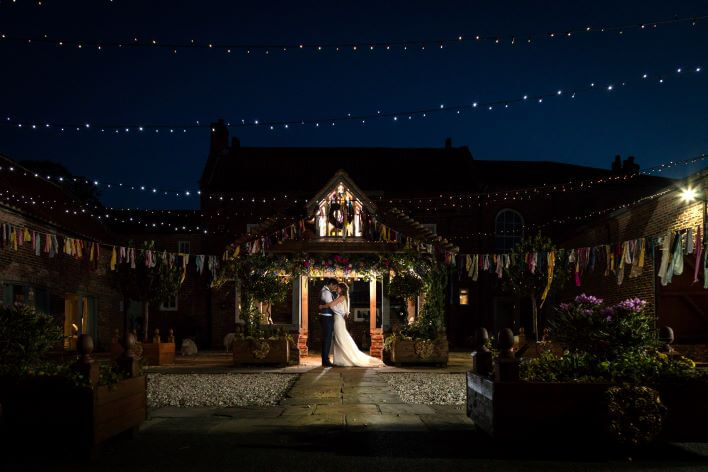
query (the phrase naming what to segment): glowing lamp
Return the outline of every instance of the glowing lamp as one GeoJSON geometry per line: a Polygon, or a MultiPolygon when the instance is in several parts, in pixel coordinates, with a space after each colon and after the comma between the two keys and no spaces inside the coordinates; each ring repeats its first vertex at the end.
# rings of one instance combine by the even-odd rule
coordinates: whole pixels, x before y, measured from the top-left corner
{"type": "Polygon", "coordinates": [[[693,188],[689,187],[684,189],[681,192],[681,199],[685,202],[693,202],[697,197],[697,191],[693,188]]]}

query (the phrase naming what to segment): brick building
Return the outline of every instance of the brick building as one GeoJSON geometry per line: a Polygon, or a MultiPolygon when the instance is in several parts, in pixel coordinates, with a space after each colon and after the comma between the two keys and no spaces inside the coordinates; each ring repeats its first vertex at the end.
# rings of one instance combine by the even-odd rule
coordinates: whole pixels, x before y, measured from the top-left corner
{"type": "MultiPolygon", "coordinates": [[[[3,200],[4,217],[15,224],[37,225],[41,231],[83,235],[85,239],[110,243],[155,240],[157,249],[180,253],[221,255],[227,245],[270,222],[296,218],[315,219],[306,206],[340,170],[346,174],[366,198],[383,211],[394,211],[411,218],[464,253],[508,251],[522,236],[540,231],[569,247],[594,238],[600,244],[621,236],[610,231],[636,232],[635,216],[613,217],[630,221],[612,226],[588,226],[580,236],[575,233],[579,225],[593,221],[593,216],[606,214],[605,210],[656,193],[670,184],[670,180],[638,174],[633,158],[615,160],[607,170],[546,161],[485,161],[474,158],[467,147],[454,147],[448,139],[440,148],[258,148],[242,146],[237,138],[230,139],[224,122],[213,123],[209,154],[200,180],[201,202],[199,210],[173,210],[129,211],[135,221],[117,224],[114,217],[109,231],[93,217],[36,210],[38,206],[16,198],[3,200]]],[[[33,255],[23,246],[17,253],[3,252],[8,261],[1,274],[8,287],[14,284],[29,298],[29,286],[50,294],[37,306],[47,306],[59,317],[66,317],[71,303],[85,304],[90,312],[95,312],[93,325],[100,344],[105,345],[114,329],[121,327],[121,300],[107,282],[108,251],[103,250],[98,268],[86,271],[82,261],[33,255]],[[75,292],[77,302],[65,300],[75,292]]],[[[158,307],[151,307],[149,329],[175,329],[178,343],[186,336],[193,337],[201,348],[221,348],[224,335],[233,330],[238,318],[237,290],[233,284],[219,290],[210,289],[211,273],[197,274],[191,258],[189,274],[175,300],[158,307]]],[[[501,293],[496,277],[482,277],[474,283],[462,271],[451,269],[447,294],[448,304],[446,324],[451,347],[464,347],[478,325],[493,329],[527,326],[530,314],[527,303],[501,293]]],[[[64,202],[73,200],[57,185],[29,176],[24,180],[6,179],[5,188],[64,202]]],[[[292,320],[293,307],[287,304],[272,309],[272,321],[286,325],[292,320]]],[[[367,329],[363,320],[350,320],[356,341],[364,343],[367,329]]],[[[643,296],[639,279],[626,280],[622,292],[636,287],[643,296]]],[[[141,308],[130,304],[135,326],[141,326],[141,308]]],[[[15,289],[5,288],[7,302],[14,297],[15,289]]],[[[591,291],[593,280],[588,280],[587,291],[591,291]]]]}
{"type": "Polygon", "coordinates": [[[112,288],[107,272],[111,253],[101,246],[91,261],[90,243],[83,245],[81,257],[64,254],[62,249],[67,238],[84,242],[108,242],[111,236],[100,222],[84,213],[80,204],[60,186],[37,176],[5,156],[0,156],[0,221],[3,233],[0,254],[0,280],[3,290],[3,304],[26,303],[53,315],[64,328],[66,349],[74,349],[77,335],[81,333],[92,334],[99,348],[107,348],[114,330],[122,326],[121,295],[112,288]],[[56,235],[57,245],[46,246],[48,236],[56,235]],[[47,252],[47,248],[51,249],[52,255],[47,252]]]}
{"type": "MultiPolygon", "coordinates": [[[[467,146],[454,147],[449,139],[439,148],[330,148],[244,147],[236,137],[230,140],[227,126],[220,121],[214,123],[208,158],[200,182],[202,218],[208,232],[204,244],[205,250],[218,253],[238,235],[246,234],[273,216],[301,214],[302,204],[312,198],[337,171],[342,170],[360,187],[365,195],[380,207],[398,209],[465,252],[507,251],[525,234],[540,231],[561,242],[573,227],[595,213],[655,192],[669,183],[667,179],[638,174],[638,166],[631,157],[623,161],[617,156],[608,170],[546,161],[487,161],[474,159],[467,146]]],[[[461,274],[451,273],[448,295],[447,325],[449,341],[454,348],[467,345],[476,327],[485,326],[495,329],[515,322],[516,329],[529,317],[524,302],[500,293],[497,281],[489,277],[473,283],[461,274]]]]}
{"type": "Polygon", "coordinates": [[[688,246],[688,238],[694,239],[697,231],[705,235],[706,191],[708,181],[708,172],[701,172],[666,188],[662,191],[663,195],[617,211],[588,225],[579,227],[563,241],[562,247],[581,247],[620,242],[649,236],[652,242],[642,274],[632,278],[625,277],[621,285],[601,271],[593,272],[584,277],[581,286],[569,288],[566,297],[582,292],[596,295],[612,303],[631,297],[640,297],[648,302],[648,310],[656,315],[658,326],[669,326],[673,328],[677,344],[697,358],[708,358],[708,292],[704,288],[703,255],[696,261],[697,251],[683,256],[683,274],[673,276],[670,283],[663,285],[659,273],[662,256],[663,242],[656,239],[666,237],[668,232],[680,232],[684,249],[688,246]]]}

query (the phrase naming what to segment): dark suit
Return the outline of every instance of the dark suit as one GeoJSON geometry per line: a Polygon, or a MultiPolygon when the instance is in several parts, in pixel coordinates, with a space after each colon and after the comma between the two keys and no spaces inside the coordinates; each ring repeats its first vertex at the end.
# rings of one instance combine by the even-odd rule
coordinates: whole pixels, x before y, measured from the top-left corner
{"type": "MultiPolygon", "coordinates": [[[[320,318],[322,342],[322,365],[330,365],[329,356],[332,345],[334,321],[334,311],[330,308],[320,309],[320,318]]],[[[323,297],[325,292],[330,290],[321,290],[320,301],[322,304],[329,303],[323,297]]],[[[332,292],[332,298],[335,299],[335,294],[332,292]]]]}

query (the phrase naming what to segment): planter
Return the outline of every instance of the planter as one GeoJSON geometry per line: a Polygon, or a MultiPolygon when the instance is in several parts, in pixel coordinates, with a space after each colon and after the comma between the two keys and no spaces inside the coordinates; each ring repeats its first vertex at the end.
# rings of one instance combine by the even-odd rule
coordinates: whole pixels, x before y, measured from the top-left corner
{"type": "MultiPolygon", "coordinates": [[[[495,439],[528,441],[532,436],[541,440],[571,441],[576,442],[580,440],[597,442],[607,438],[604,393],[612,384],[584,383],[496,382],[468,371],[467,376],[467,415],[474,421],[475,425],[495,439]]],[[[708,405],[705,400],[708,396],[708,383],[696,383],[691,385],[667,384],[657,388],[662,402],[669,410],[660,438],[669,441],[708,441],[708,405]]]]}
{"type": "Polygon", "coordinates": [[[290,358],[289,340],[285,338],[258,340],[235,338],[232,344],[233,359],[234,365],[288,365],[290,358]]]}
{"type": "Polygon", "coordinates": [[[175,343],[142,343],[143,353],[143,357],[148,365],[158,365],[174,364],[175,360],[175,343]]]}
{"type": "Polygon", "coordinates": [[[407,340],[396,337],[391,345],[390,356],[390,361],[397,366],[404,365],[433,365],[443,367],[447,365],[448,359],[448,345],[447,338],[443,336],[435,340],[407,340]]]}
{"type": "Polygon", "coordinates": [[[94,389],[77,387],[64,379],[56,378],[38,378],[1,382],[0,395],[5,441],[21,446],[28,444],[54,450],[73,450],[88,454],[92,448],[107,439],[122,433],[136,431],[146,417],[146,380],[144,375],[121,381],[111,387],[99,386],[94,389]]]}

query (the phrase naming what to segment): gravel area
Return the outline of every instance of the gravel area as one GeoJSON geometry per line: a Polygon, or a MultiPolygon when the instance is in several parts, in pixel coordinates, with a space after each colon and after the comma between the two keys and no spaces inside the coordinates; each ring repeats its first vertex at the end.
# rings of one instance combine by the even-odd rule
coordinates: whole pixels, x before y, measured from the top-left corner
{"type": "Polygon", "coordinates": [[[253,405],[262,406],[277,404],[285,395],[297,379],[297,375],[285,374],[149,374],[147,381],[147,396],[148,408],[159,408],[167,406],[186,407],[222,407],[249,406],[253,405]]]}
{"type": "Polygon", "coordinates": [[[465,374],[455,374],[407,373],[394,373],[390,374],[381,374],[405,403],[416,404],[445,405],[461,405],[466,403],[466,385],[465,374]]]}

